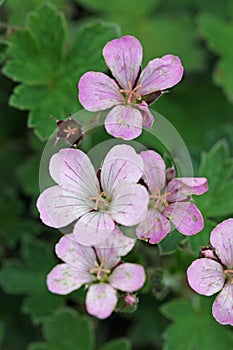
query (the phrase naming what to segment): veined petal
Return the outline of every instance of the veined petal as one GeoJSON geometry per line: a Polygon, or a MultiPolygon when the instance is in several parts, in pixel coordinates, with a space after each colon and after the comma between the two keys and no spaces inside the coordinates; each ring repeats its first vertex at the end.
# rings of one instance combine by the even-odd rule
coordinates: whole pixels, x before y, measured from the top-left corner
{"type": "Polygon", "coordinates": [[[107,65],[111,71],[113,75],[119,84],[123,89],[129,89],[128,82],[132,82],[131,83],[133,87],[138,75],[142,60],[142,47],[139,41],[135,37],[131,36],[124,36],[119,39],[115,39],[107,43],[103,50],[103,55],[105,59],[107,65]]]}
{"type": "Polygon", "coordinates": [[[120,256],[124,256],[125,255],[130,251],[132,250],[136,242],[136,240],[128,237],[126,236],[116,227],[107,240],[106,240],[98,245],[95,246],[95,250],[100,261],[105,260],[105,268],[110,269],[111,269],[117,265],[120,261],[120,256]]]}
{"type": "Polygon", "coordinates": [[[94,267],[94,261],[96,260],[96,256],[93,248],[87,246],[83,246],[73,240],[73,234],[69,234],[71,235],[66,235],[62,237],[56,245],[55,249],[56,253],[57,256],[66,263],[77,269],[89,272],[90,269],[94,267]]]}
{"type": "Polygon", "coordinates": [[[154,122],[154,117],[152,113],[151,113],[147,104],[144,100],[142,103],[138,104],[138,106],[137,106],[140,111],[142,115],[142,126],[147,128],[151,128],[154,122]]]}
{"type": "Polygon", "coordinates": [[[118,105],[113,108],[108,114],[105,120],[105,127],[107,132],[111,135],[117,138],[121,138],[125,140],[131,140],[137,137],[141,134],[142,130],[142,114],[138,109],[133,107],[129,105],[118,105]]]}
{"type": "Polygon", "coordinates": [[[193,290],[200,294],[208,296],[212,295],[221,290],[223,286],[225,281],[225,277],[223,269],[221,265],[217,262],[213,260],[206,258],[202,258],[194,261],[190,266],[187,271],[187,275],[189,284],[193,290]]]}
{"type": "Polygon", "coordinates": [[[130,263],[123,263],[123,264],[115,268],[109,279],[110,284],[115,288],[122,291],[128,292],[132,292],[136,291],[141,288],[144,284],[146,278],[144,269],[141,265],[130,263]]]}
{"type": "Polygon", "coordinates": [[[98,283],[100,284],[95,284],[91,286],[88,290],[86,297],[86,305],[87,311],[89,314],[94,316],[100,319],[104,319],[110,316],[113,311],[115,308],[117,303],[117,299],[116,292],[113,287],[109,284],[103,283],[98,283]]]}
{"type": "Polygon", "coordinates": [[[177,229],[178,231],[187,236],[189,236],[194,235],[202,230],[204,226],[204,221],[201,212],[197,209],[196,205],[188,202],[174,202],[176,203],[169,204],[163,211],[163,215],[170,219],[171,221],[177,229]]]}
{"type": "Polygon", "coordinates": [[[145,218],[137,227],[136,230],[137,237],[140,239],[147,240],[152,244],[158,244],[170,231],[170,224],[169,220],[155,209],[149,209],[145,218]]]}
{"type": "Polygon", "coordinates": [[[165,183],[165,164],[163,159],[160,154],[152,150],[148,150],[150,151],[144,151],[140,153],[141,156],[143,160],[144,166],[144,173],[143,177],[148,186],[149,190],[152,194],[154,193],[158,190],[160,190],[164,187],[165,183]]]}
{"type": "Polygon", "coordinates": [[[78,220],[74,227],[73,236],[76,241],[80,244],[87,246],[92,246],[100,243],[107,239],[115,228],[115,224],[113,220],[108,213],[98,211],[94,211],[85,215],[78,220]]]}
{"type": "Polygon", "coordinates": [[[86,72],[80,79],[78,85],[79,93],[78,97],[80,102],[84,108],[90,111],[95,112],[101,110],[105,110],[125,101],[120,91],[120,88],[113,79],[109,78],[106,74],[99,72],[86,72]]]}
{"type": "Polygon", "coordinates": [[[64,188],[77,193],[79,197],[92,197],[95,193],[96,187],[99,191],[99,184],[98,180],[96,176],[95,170],[90,160],[86,154],[80,150],[67,148],[61,150],[57,153],[52,156],[50,162],[50,173],[53,179],[60,185],[64,188]]]}
{"type": "Polygon", "coordinates": [[[142,86],[137,92],[142,96],[152,93],[152,92],[165,90],[172,87],[178,83],[181,79],[183,75],[183,67],[180,60],[177,56],[171,55],[166,55],[161,58],[152,59],[143,70],[141,74],[137,83],[137,84],[142,86]]]}
{"type": "Polygon", "coordinates": [[[101,182],[102,188],[108,193],[106,194],[111,194],[114,188],[118,185],[119,181],[125,180],[132,183],[137,183],[141,177],[143,172],[143,162],[140,156],[135,152],[134,148],[128,145],[116,145],[109,151],[104,160],[101,170],[101,182]]]}
{"type": "Polygon", "coordinates": [[[220,259],[222,263],[230,269],[232,269],[233,267],[233,219],[232,218],[225,220],[216,226],[211,233],[210,238],[211,245],[215,248],[216,253],[220,259]]]}
{"type": "Polygon", "coordinates": [[[63,189],[59,186],[53,186],[43,191],[39,197],[37,201],[37,207],[40,213],[40,217],[43,223],[51,227],[58,228],[63,227],[78,219],[81,216],[89,212],[91,209],[83,198],[77,198],[76,194],[72,192],[63,189]]]}
{"type": "Polygon", "coordinates": [[[112,217],[117,223],[127,226],[131,226],[136,225],[141,222],[144,218],[147,212],[149,197],[148,193],[145,187],[141,185],[137,184],[132,184],[125,181],[120,182],[115,188],[112,195],[112,201],[109,209],[112,217]]]}
{"type": "Polygon", "coordinates": [[[48,275],[47,278],[47,285],[50,292],[62,295],[65,295],[70,293],[73,291],[78,289],[84,284],[92,282],[95,278],[90,274],[86,272],[82,271],[80,271],[66,264],[60,264],[56,266],[55,266],[48,275]]]}
{"type": "Polygon", "coordinates": [[[215,300],[213,304],[212,311],[214,317],[219,323],[224,324],[229,324],[233,326],[233,284],[231,283],[226,283],[226,284],[223,289],[220,293],[215,300]]]}
{"type": "Polygon", "coordinates": [[[166,191],[171,193],[171,195],[167,197],[167,201],[170,202],[181,201],[187,198],[188,196],[193,195],[200,195],[208,191],[208,182],[206,178],[201,178],[195,177],[197,178],[173,178],[168,184],[166,191]]]}

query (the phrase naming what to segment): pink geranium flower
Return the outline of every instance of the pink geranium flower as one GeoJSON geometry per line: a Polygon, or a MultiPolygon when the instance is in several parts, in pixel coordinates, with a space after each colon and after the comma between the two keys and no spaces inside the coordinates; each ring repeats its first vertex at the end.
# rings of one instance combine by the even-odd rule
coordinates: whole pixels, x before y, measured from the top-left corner
{"type": "Polygon", "coordinates": [[[174,225],[178,231],[187,236],[195,234],[202,230],[204,225],[202,216],[195,204],[190,202],[190,195],[199,195],[208,191],[207,178],[174,178],[174,171],[171,171],[171,168],[166,171],[165,164],[161,156],[154,151],[150,150],[148,151],[140,152],[144,163],[144,173],[143,178],[148,188],[150,200],[148,212],[144,220],[137,226],[136,231],[137,236],[141,239],[149,240],[150,243],[155,244],[159,243],[170,231],[170,220],[174,225]]]}
{"type": "Polygon", "coordinates": [[[75,242],[72,234],[62,237],[56,247],[56,255],[65,262],[54,267],[47,277],[47,281],[48,289],[53,293],[64,295],[68,294],[84,285],[88,287],[86,298],[86,306],[88,313],[101,319],[104,319],[110,316],[116,306],[118,298],[117,290],[124,292],[134,292],[141,288],[145,281],[145,273],[143,267],[137,264],[131,263],[121,263],[120,256],[124,256],[133,248],[135,241],[125,236],[116,228],[110,238],[101,247],[97,246],[91,247],[81,245],[75,242]]]}
{"type": "Polygon", "coordinates": [[[198,293],[207,296],[209,296],[221,291],[213,303],[212,312],[215,319],[222,324],[229,324],[233,326],[233,219],[231,218],[222,222],[211,232],[210,239],[211,244],[214,249],[215,255],[215,259],[207,258],[203,258],[195,260],[188,269],[187,272],[188,281],[192,289],[198,293]]]}
{"type": "Polygon", "coordinates": [[[60,228],[76,221],[72,231],[78,243],[85,245],[93,245],[105,240],[113,231],[117,223],[127,226],[131,226],[139,223],[146,214],[148,202],[148,193],[142,185],[136,184],[141,177],[143,172],[143,162],[141,158],[130,145],[117,145],[112,148],[105,157],[101,170],[100,176],[97,177],[95,170],[90,160],[85,153],[77,149],[63,149],[51,157],[50,164],[50,173],[52,177],[58,185],[49,188],[42,192],[37,202],[37,206],[40,213],[41,220],[47,225],[56,228],[60,228]]]}
{"type": "Polygon", "coordinates": [[[107,132],[115,137],[120,137],[126,140],[134,139],[140,135],[143,127],[151,128],[154,120],[153,116],[149,110],[147,102],[150,103],[160,96],[163,90],[170,88],[175,85],[181,80],[183,73],[183,68],[179,58],[170,54],[150,61],[140,74],[142,58],[142,47],[139,41],[133,36],[124,36],[119,39],[113,40],[107,43],[103,50],[103,55],[105,59],[106,63],[115,79],[112,79],[105,74],[98,72],[87,72],[81,78],[78,85],[79,91],[79,99],[84,108],[90,111],[94,112],[102,110],[111,109],[106,118],[105,125],[107,132]]]}

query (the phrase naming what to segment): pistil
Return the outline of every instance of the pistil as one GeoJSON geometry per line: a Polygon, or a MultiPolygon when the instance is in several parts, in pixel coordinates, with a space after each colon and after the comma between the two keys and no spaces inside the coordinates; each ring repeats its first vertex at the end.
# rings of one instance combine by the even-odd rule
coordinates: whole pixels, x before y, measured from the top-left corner
{"type": "Polygon", "coordinates": [[[105,262],[105,258],[102,258],[102,260],[100,264],[96,261],[94,261],[95,268],[94,268],[89,271],[92,274],[96,274],[96,276],[97,280],[101,280],[103,272],[105,274],[109,274],[111,271],[109,269],[105,269],[104,266],[105,262]]]}
{"type": "Polygon", "coordinates": [[[127,97],[127,103],[131,103],[131,98],[132,100],[133,96],[137,99],[136,100],[140,101],[142,98],[140,94],[139,94],[137,90],[141,88],[141,85],[137,85],[134,89],[131,82],[129,81],[128,80],[128,85],[129,89],[128,90],[126,89],[120,89],[121,94],[122,93],[126,93],[128,94],[127,97]]]}

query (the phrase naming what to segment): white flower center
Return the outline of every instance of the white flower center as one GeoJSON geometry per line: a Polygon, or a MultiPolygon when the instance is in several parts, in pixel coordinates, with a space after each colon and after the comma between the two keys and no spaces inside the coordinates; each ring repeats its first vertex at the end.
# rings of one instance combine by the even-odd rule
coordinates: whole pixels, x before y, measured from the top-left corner
{"type": "Polygon", "coordinates": [[[109,205],[110,204],[108,199],[106,197],[107,194],[106,191],[103,191],[99,193],[98,188],[95,189],[96,195],[88,199],[95,202],[93,209],[97,211],[98,210],[104,210],[104,211],[108,209],[109,205]]]}
{"type": "Polygon", "coordinates": [[[102,259],[100,263],[96,261],[94,261],[94,265],[96,266],[89,271],[92,274],[96,274],[96,276],[97,280],[101,280],[105,275],[110,273],[111,271],[109,269],[105,269],[104,266],[105,262],[105,258],[102,258],[102,259]]]}
{"type": "Polygon", "coordinates": [[[135,103],[137,99],[139,102],[142,98],[140,94],[139,94],[137,90],[141,88],[141,85],[137,85],[134,89],[131,82],[129,81],[128,80],[128,85],[129,89],[120,89],[121,94],[122,93],[126,93],[127,95],[127,100],[126,100],[129,105],[131,102],[135,103]],[[131,101],[132,99],[133,97],[133,101],[131,101]]]}

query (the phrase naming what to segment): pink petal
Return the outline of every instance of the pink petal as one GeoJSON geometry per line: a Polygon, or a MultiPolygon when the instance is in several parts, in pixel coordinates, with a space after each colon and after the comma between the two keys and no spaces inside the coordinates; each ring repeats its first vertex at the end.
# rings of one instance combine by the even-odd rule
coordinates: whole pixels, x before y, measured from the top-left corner
{"type": "Polygon", "coordinates": [[[123,96],[120,92],[120,89],[113,79],[109,78],[107,75],[100,72],[87,72],[80,78],[78,86],[79,92],[79,100],[83,107],[88,110],[94,112],[107,109],[112,107],[120,103],[124,102],[123,96]]]}
{"type": "Polygon", "coordinates": [[[152,244],[158,244],[170,231],[170,223],[168,219],[161,214],[155,209],[149,209],[145,218],[137,227],[136,230],[137,237],[140,239],[147,240],[152,244]]]}
{"type": "Polygon", "coordinates": [[[126,237],[118,228],[115,228],[111,235],[103,242],[98,245],[95,246],[95,250],[100,261],[105,260],[105,268],[110,269],[111,269],[117,265],[120,261],[119,257],[122,256],[126,255],[129,251],[131,251],[134,246],[136,242],[136,240],[131,238],[126,237]]]}
{"type": "Polygon", "coordinates": [[[113,190],[117,185],[120,181],[125,180],[132,183],[137,183],[141,177],[143,172],[143,162],[140,156],[135,152],[134,148],[128,145],[116,145],[109,151],[104,160],[101,170],[101,183],[102,187],[106,192],[111,194],[113,190]]]}
{"type": "Polygon", "coordinates": [[[189,284],[193,290],[200,294],[208,296],[212,295],[221,290],[224,284],[225,278],[224,272],[222,266],[217,262],[213,260],[206,258],[202,258],[194,261],[190,266],[187,271],[187,275],[189,284]]]}
{"type": "Polygon", "coordinates": [[[193,195],[200,195],[208,191],[208,182],[206,178],[173,178],[168,184],[166,191],[171,193],[171,195],[167,197],[168,202],[172,202],[179,201],[186,199],[188,196],[193,195]]]}
{"type": "Polygon", "coordinates": [[[143,160],[144,166],[144,175],[143,177],[148,186],[149,189],[151,193],[157,192],[157,190],[161,190],[164,187],[165,183],[165,164],[163,159],[160,154],[154,151],[150,150],[148,151],[144,151],[140,153],[141,156],[143,160]]]}
{"type": "Polygon", "coordinates": [[[91,285],[87,293],[86,298],[86,304],[87,312],[92,315],[100,319],[104,319],[110,316],[113,311],[115,308],[117,303],[117,299],[116,292],[113,287],[109,284],[103,283],[101,283],[97,284],[91,285]]]}
{"type": "Polygon", "coordinates": [[[136,291],[141,288],[144,284],[146,278],[144,269],[141,265],[130,263],[125,263],[115,268],[109,279],[110,284],[115,288],[122,291],[128,292],[132,292],[136,291]]]}
{"type": "Polygon", "coordinates": [[[135,37],[131,36],[124,36],[119,39],[115,39],[107,43],[103,50],[103,55],[105,59],[107,65],[116,79],[120,86],[125,89],[129,89],[128,82],[131,82],[132,86],[133,86],[135,82],[138,75],[142,60],[142,47],[139,41],[135,37]]]}
{"type": "Polygon", "coordinates": [[[141,112],[137,109],[130,105],[120,105],[113,108],[108,114],[105,120],[105,127],[107,132],[111,135],[117,138],[121,138],[125,140],[131,140],[138,137],[142,131],[142,116],[141,112]]]}
{"type": "Polygon", "coordinates": [[[170,55],[166,55],[161,58],[157,58],[149,62],[142,72],[137,83],[137,84],[143,86],[138,91],[139,94],[144,96],[153,92],[158,91],[164,90],[172,87],[178,83],[181,79],[183,75],[183,67],[180,60],[177,56],[170,55]]]}
{"type": "Polygon", "coordinates": [[[37,201],[37,207],[40,213],[40,217],[43,223],[51,227],[58,228],[63,227],[78,219],[81,216],[87,213],[91,210],[83,198],[77,198],[77,195],[75,193],[64,190],[59,186],[53,186],[43,191],[39,197],[37,201]]]}
{"type": "Polygon", "coordinates": [[[110,212],[113,219],[118,223],[122,225],[128,226],[132,226],[137,224],[141,222],[144,218],[147,212],[148,203],[149,199],[148,193],[145,187],[141,185],[136,184],[131,184],[125,181],[120,182],[115,188],[112,195],[112,202],[110,208],[110,212]]]}
{"type": "Polygon", "coordinates": [[[189,236],[194,235],[202,230],[204,226],[204,221],[201,212],[197,209],[196,205],[188,202],[177,202],[171,204],[163,210],[163,215],[170,219],[171,221],[177,229],[178,231],[187,236],[189,236]]]}
{"type": "Polygon", "coordinates": [[[80,218],[77,222],[74,227],[73,236],[76,241],[81,244],[85,246],[92,246],[100,243],[107,239],[115,228],[115,225],[113,220],[108,213],[101,212],[97,211],[93,211],[80,218]]]}
{"type": "Polygon", "coordinates": [[[64,188],[76,192],[79,196],[86,197],[92,197],[95,193],[95,189],[98,188],[99,190],[99,185],[98,180],[96,176],[95,170],[90,160],[87,155],[83,152],[77,149],[72,149],[68,148],[61,150],[57,153],[53,155],[50,161],[50,173],[54,180],[60,185],[64,188]]]}
{"type": "Polygon", "coordinates": [[[137,106],[140,111],[141,112],[143,121],[142,122],[142,126],[147,128],[151,128],[154,122],[154,117],[152,113],[151,113],[147,104],[144,100],[142,103],[138,104],[138,106],[137,106]]]}
{"type": "Polygon", "coordinates": [[[88,272],[80,271],[66,264],[60,264],[56,266],[55,266],[49,274],[48,273],[47,280],[47,285],[50,292],[58,294],[65,295],[70,293],[73,291],[78,289],[84,284],[92,282],[95,278],[90,274],[88,272]]]}
{"type": "Polygon", "coordinates": [[[226,283],[226,284],[223,289],[220,293],[215,300],[213,304],[212,311],[214,317],[219,323],[224,324],[229,324],[233,326],[233,284],[231,283],[226,283]]]}
{"type": "Polygon", "coordinates": [[[220,259],[223,264],[229,268],[233,268],[233,218],[225,220],[223,222],[217,225],[215,229],[211,232],[210,239],[211,244],[215,249],[216,253],[220,259]]]}
{"type": "Polygon", "coordinates": [[[73,234],[69,235],[66,235],[62,237],[55,247],[56,255],[62,260],[73,267],[88,271],[94,266],[94,262],[96,259],[96,255],[93,248],[85,246],[83,246],[79,244],[73,240],[73,234]]]}

